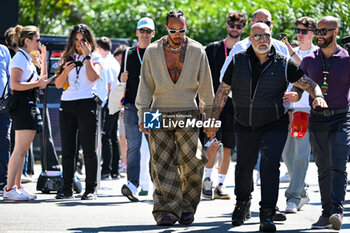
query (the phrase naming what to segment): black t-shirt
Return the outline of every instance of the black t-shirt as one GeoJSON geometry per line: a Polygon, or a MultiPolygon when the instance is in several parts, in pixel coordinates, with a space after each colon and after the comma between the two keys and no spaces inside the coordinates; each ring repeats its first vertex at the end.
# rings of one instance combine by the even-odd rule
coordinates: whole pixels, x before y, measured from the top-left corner
{"type": "MultiPolygon", "coordinates": [[[[271,51],[269,55],[268,60],[261,64],[254,51],[253,50],[252,46],[250,46],[247,50],[246,52],[249,56],[252,72],[252,89],[255,90],[256,86],[262,70],[273,60],[276,53],[276,49],[272,46],[271,51]]],[[[295,63],[292,59],[289,59],[288,63],[287,72],[287,79],[289,82],[293,83],[299,80],[304,74],[304,73],[300,67],[300,66],[295,63]]],[[[231,85],[232,74],[233,68],[233,63],[231,62],[226,71],[223,80],[226,84],[231,85]]],[[[254,92],[255,91],[252,91],[252,96],[254,92]]]]}
{"type": "MultiPolygon", "coordinates": [[[[205,48],[208,59],[211,71],[211,72],[213,83],[214,92],[216,93],[217,90],[220,84],[220,79],[219,81],[220,76],[220,72],[226,58],[225,55],[225,50],[224,40],[219,41],[211,43],[205,48]]],[[[230,52],[232,50],[227,48],[227,49],[227,56],[230,52]]]]}
{"type": "MultiPolygon", "coordinates": [[[[138,87],[140,79],[141,63],[138,54],[137,47],[133,47],[129,49],[128,54],[127,60],[126,71],[128,71],[128,78],[126,86],[125,103],[135,104],[136,94],[137,96],[138,87]]],[[[119,82],[120,81],[121,73],[125,72],[124,71],[125,51],[124,51],[122,56],[121,69],[118,78],[119,82]]],[[[142,61],[145,50],[146,49],[139,48],[140,54],[139,54],[142,61]]]]}

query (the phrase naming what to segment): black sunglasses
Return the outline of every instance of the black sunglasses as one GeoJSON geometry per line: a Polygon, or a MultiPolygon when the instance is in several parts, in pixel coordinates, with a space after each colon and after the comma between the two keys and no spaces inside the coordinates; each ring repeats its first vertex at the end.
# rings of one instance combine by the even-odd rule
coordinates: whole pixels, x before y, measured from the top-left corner
{"type": "Polygon", "coordinates": [[[258,24],[260,22],[265,23],[269,28],[272,24],[272,22],[270,21],[257,21],[258,24]]]}
{"type": "Polygon", "coordinates": [[[85,26],[79,25],[77,25],[73,27],[73,30],[78,31],[86,31],[89,29],[85,26]]]}
{"type": "Polygon", "coordinates": [[[266,40],[270,39],[271,35],[272,34],[266,33],[262,34],[256,34],[252,36],[255,41],[258,41],[262,38],[266,40]]]}
{"type": "Polygon", "coordinates": [[[304,36],[305,35],[309,32],[307,31],[313,31],[309,29],[305,29],[295,28],[295,33],[298,34],[301,32],[304,36]]]}
{"type": "Polygon", "coordinates": [[[40,39],[36,39],[36,42],[39,43],[41,42],[40,39]]]}
{"type": "Polygon", "coordinates": [[[328,31],[332,31],[336,29],[316,29],[315,28],[314,33],[316,36],[319,34],[323,36],[325,36],[326,35],[328,31]]]}
{"type": "Polygon", "coordinates": [[[168,32],[171,34],[174,34],[178,32],[181,34],[185,33],[186,31],[186,29],[185,28],[177,30],[176,29],[172,29],[168,28],[168,32]]]}
{"type": "Polygon", "coordinates": [[[154,31],[150,29],[145,29],[141,28],[140,27],[139,32],[142,34],[146,32],[148,34],[150,34],[154,31]]]}
{"type": "Polygon", "coordinates": [[[239,30],[243,28],[245,26],[241,24],[228,23],[229,28],[233,29],[236,28],[239,30]]]}

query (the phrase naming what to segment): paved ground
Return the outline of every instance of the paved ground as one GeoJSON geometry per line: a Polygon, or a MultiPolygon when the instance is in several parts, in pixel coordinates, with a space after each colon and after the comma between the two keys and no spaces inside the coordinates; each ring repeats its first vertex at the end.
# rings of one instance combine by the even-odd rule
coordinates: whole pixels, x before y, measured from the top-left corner
{"type": "MultiPolygon", "coordinates": [[[[157,227],[151,214],[152,208],[152,196],[140,197],[141,202],[131,203],[121,194],[120,189],[127,179],[102,181],[98,199],[94,201],[81,201],[78,194],[74,200],[62,201],[54,199],[54,195],[41,194],[35,191],[36,182],[25,184],[26,188],[38,194],[38,199],[34,201],[11,203],[0,201],[0,232],[125,232],[161,232],[165,233],[186,232],[204,233],[211,232],[257,232],[259,228],[258,205],[260,194],[260,187],[256,186],[253,194],[252,211],[252,218],[241,227],[231,227],[231,216],[235,203],[234,199],[228,200],[207,200],[203,199],[199,205],[195,218],[195,222],[188,228],[177,224],[173,227],[157,227]]],[[[321,212],[320,199],[317,181],[316,165],[311,162],[307,177],[307,182],[309,186],[310,203],[305,206],[296,214],[287,214],[287,221],[277,223],[278,232],[289,232],[293,233],[302,232],[337,232],[332,230],[310,230],[311,224],[317,220],[321,212]]],[[[348,187],[347,191],[343,229],[339,232],[350,232],[350,191],[348,187]]],[[[234,170],[234,164],[232,162],[226,183],[228,192],[233,196],[234,188],[233,174],[234,170]]],[[[280,184],[279,208],[284,210],[285,206],[284,192],[288,184],[280,184]]],[[[36,174],[40,173],[40,166],[36,165],[36,174]]],[[[281,169],[282,176],[286,168],[282,164],[281,169]]]]}

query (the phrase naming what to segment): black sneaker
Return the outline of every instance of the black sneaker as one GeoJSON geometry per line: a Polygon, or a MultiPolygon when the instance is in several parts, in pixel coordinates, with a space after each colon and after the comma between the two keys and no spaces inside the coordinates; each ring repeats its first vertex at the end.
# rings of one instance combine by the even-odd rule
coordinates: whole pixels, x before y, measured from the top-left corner
{"type": "Polygon", "coordinates": [[[101,180],[110,180],[110,176],[109,173],[101,173],[101,180]]]}
{"type": "Polygon", "coordinates": [[[89,192],[85,191],[81,198],[81,200],[95,200],[97,197],[95,192],[89,192]]]}
{"type": "Polygon", "coordinates": [[[58,199],[73,199],[74,198],[72,194],[66,194],[63,192],[59,192],[56,196],[55,198],[58,199]]]}
{"type": "Polygon", "coordinates": [[[251,200],[246,200],[248,201],[237,201],[236,204],[235,208],[232,214],[232,225],[237,226],[243,225],[245,220],[249,219],[250,217],[250,210],[251,200]]]}
{"type": "Polygon", "coordinates": [[[320,216],[317,222],[313,224],[312,223],[311,229],[329,229],[332,225],[329,220],[329,217],[320,216]]]}

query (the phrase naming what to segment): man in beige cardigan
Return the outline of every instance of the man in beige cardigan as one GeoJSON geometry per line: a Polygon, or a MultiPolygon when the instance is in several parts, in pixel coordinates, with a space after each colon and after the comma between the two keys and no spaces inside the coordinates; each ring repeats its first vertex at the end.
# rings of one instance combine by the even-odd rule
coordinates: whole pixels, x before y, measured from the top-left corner
{"type": "Polygon", "coordinates": [[[153,181],[156,187],[153,196],[154,202],[153,215],[158,225],[165,226],[174,225],[176,221],[184,225],[190,225],[194,220],[194,214],[200,200],[203,169],[207,161],[206,156],[202,154],[201,145],[198,139],[199,132],[198,128],[180,124],[173,125],[178,122],[192,122],[198,114],[198,107],[196,103],[197,92],[200,99],[204,104],[204,111],[209,112],[214,98],[210,69],[205,51],[201,44],[185,36],[187,25],[185,17],[182,11],[173,10],[166,15],[166,28],[168,35],[151,44],[147,49],[144,55],[144,60],[141,70],[141,78],[136,99],[136,107],[138,108],[140,131],[150,134],[149,140],[152,157],[151,167],[153,181]],[[143,122],[149,108],[157,112],[153,114],[152,121],[162,115],[162,126],[157,129],[147,129],[143,122]]]}

